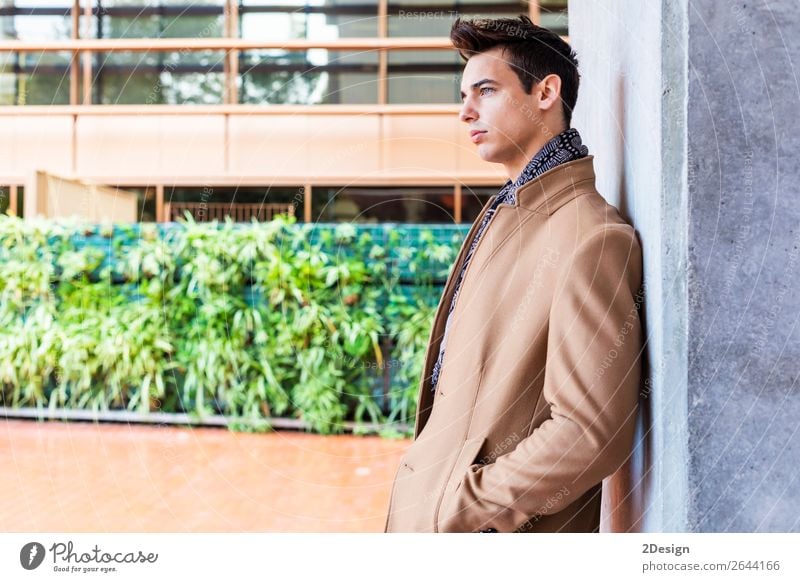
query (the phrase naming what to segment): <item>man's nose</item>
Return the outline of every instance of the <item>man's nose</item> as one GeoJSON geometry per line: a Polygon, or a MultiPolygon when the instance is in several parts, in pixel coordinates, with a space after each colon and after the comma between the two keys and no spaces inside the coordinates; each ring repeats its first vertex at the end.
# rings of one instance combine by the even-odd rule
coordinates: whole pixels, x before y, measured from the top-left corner
{"type": "Polygon", "coordinates": [[[467,123],[477,119],[477,112],[475,111],[469,98],[467,98],[463,103],[459,112],[459,117],[460,121],[467,123]]]}

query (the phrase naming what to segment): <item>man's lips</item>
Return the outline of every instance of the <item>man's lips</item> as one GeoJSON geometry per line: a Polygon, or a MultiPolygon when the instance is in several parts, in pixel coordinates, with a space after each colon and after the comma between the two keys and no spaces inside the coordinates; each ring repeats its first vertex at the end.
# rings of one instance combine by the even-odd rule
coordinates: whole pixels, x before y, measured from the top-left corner
{"type": "Polygon", "coordinates": [[[482,135],[487,132],[485,130],[481,131],[482,130],[474,130],[470,132],[470,136],[471,140],[475,143],[480,140],[482,135]]]}

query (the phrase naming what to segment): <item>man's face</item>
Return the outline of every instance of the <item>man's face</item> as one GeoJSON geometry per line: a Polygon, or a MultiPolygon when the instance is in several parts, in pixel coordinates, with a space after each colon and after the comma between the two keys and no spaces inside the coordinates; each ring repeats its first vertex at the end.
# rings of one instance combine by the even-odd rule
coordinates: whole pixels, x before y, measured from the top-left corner
{"type": "Polygon", "coordinates": [[[479,156],[486,161],[496,163],[508,163],[516,159],[529,157],[533,144],[540,142],[543,127],[542,114],[538,106],[538,85],[534,85],[531,95],[525,93],[520,80],[503,56],[502,47],[495,48],[470,57],[463,71],[461,86],[462,105],[458,119],[467,124],[473,143],[477,143],[479,156]],[[485,132],[474,135],[474,131],[485,132]]]}

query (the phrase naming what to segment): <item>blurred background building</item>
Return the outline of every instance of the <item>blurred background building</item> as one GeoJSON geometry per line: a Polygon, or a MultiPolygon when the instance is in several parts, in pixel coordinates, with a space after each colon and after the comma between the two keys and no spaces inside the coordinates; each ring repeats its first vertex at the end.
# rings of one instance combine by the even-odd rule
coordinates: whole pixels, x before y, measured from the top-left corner
{"type": "Polygon", "coordinates": [[[279,0],[96,0],[1,0],[0,7],[0,211],[27,216],[77,213],[102,219],[87,210],[100,195],[98,207],[116,209],[115,221],[171,221],[189,211],[198,221],[231,216],[236,220],[267,219],[277,212],[292,212],[301,221],[470,223],[487,199],[506,179],[499,168],[481,161],[458,118],[461,60],[447,38],[455,16],[513,17],[522,14],[567,36],[567,0],[537,2],[414,0],[279,0]],[[72,195],[83,187],[86,196],[72,195]]]}

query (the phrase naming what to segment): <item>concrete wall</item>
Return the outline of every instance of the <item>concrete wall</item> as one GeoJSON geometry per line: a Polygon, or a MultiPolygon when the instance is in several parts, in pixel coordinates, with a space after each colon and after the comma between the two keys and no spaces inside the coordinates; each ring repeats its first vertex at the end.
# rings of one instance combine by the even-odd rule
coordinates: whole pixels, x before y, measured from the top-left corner
{"type": "Polygon", "coordinates": [[[631,463],[609,481],[604,527],[609,530],[735,532],[800,531],[800,479],[799,394],[800,236],[800,164],[796,155],[800,134],[800,85],[796,71],[800,48],[800,11],[796,1],[750,2],[695,0],[652,2],[600,0],[570,3],[570,36],[582,62],[583,83],[574,122],[597,157],[600,190],[627,215],[639,232],[644,248],[649,371],[643,391],[640,442],[631,463]]]}
{"type": "Polygon", "coordinates": [[[645,307],[642,312],[646,336],[645,375],[641,389],[637,447],[629,463],[605,483],[602,531],[681,531],[685,528],[686,468],[686,389],[685,334],[686,327],[685,248],[682,236],[685,231],[684,134],[674,128],[683,128],[685,81],[685,27],[675,1],[662,8],[660,3],[635,0],[602,0],[570,3],[570,39],[578,55],[582,79],[573,123],[596,158],[599,191],[635,226],[643,248],[645,307]]]}
{"type": "Polygon", "coordinates": [[[800,138],[798,66],[800,62],[800,8],[796,0],[775,0],[768,2],[693,0],[689,3],[689,105],[688,110],[690,219],[689,224],[689,330],[689,528],[696,531],[800,531],[800,437],[798,433],[800,357],[800,260],[800,162],[797,155],[800,138]]]}
{"type": "Polygon", "coordinates": [[[54,218],[78,217],[92,222],[137,223],[137,193],[76,180],[69,180],[43,172],[32,172],[25,186],[24,195],[25,219],[30,220],[37,217],[54,218]]]}

